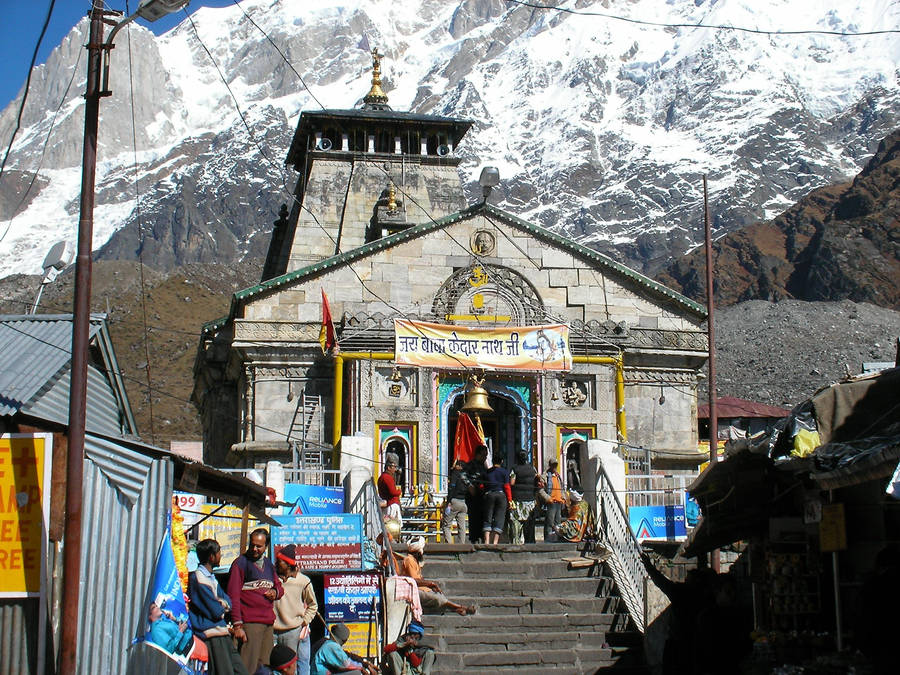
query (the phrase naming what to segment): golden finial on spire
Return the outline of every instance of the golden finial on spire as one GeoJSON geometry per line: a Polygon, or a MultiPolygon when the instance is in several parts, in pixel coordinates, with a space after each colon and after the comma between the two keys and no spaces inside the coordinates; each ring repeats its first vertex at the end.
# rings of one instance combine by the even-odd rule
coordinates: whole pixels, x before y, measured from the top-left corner
{"type": "Polygon", "coordinates": [[[380,63],[384,55],[378,53],[377,46],[371,50],[372,60],[372,73],[371,88],[368,94],[364,98],[364,103],[367,107],[383,109],[387,107],[388,97],[384,92],[381,85],[381,70],[380,63]]]}
{"type": "Polygon", "coordinates": [[[388,187],[388,198],[387,209],[389,213],[394,213],[398,210],[399,206],[396,200],[396,190],[395,186],[391,180],[388,187]]]}

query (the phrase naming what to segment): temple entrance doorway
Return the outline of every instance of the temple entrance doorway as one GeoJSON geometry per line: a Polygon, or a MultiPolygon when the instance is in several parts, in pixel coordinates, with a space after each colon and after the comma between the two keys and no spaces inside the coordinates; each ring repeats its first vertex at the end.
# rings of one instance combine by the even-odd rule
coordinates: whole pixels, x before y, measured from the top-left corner
{"type": "MultiPolygon", "coordinates": [[[[524,449],[532,454],[532,440],[534,436],[534,427],[529,413],[532,394],[532,383],[523,380],[507,381],[488,381],[484,384],[489,394],[489,403],[493,410],[479,415],[491,458],[498,457],[502,466],[510,469],[515,463],[517,450],[524,449]]],[[[441,433],[441,452],[443,456],[440,464],[444,487],[455,457],[454,443],[460,410],[465,403],[463,382],[459,379],[458,384],[445,400],[442,408],[444,412],[441,433]]]]}

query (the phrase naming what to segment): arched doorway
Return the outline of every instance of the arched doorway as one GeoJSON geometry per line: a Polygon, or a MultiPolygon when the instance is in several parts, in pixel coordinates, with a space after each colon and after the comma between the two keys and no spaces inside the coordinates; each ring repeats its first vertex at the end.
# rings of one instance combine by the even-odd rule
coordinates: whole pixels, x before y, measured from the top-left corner
{"type": "Polygon", "coordinates": [[[583,476],[585,467],[583,463],[587,455],[586,449],[588,440],[596,438],[596,427],[592,425],[575,425],[558,427],[560,471],[568,488],[583,492],[584,488],[583,476]]]}
{"type": "Polygon", "coordinates": [[[417,465],[414,455],[414,450],[416,439],[416,430],[414,424],[402,424],[376,423],[376,433],[378,437],[378,465],[379,473],[383,471],[387,453],[392,453],[397,456],[399,470],[396,477],[396,483],[403,491],[403,495],[409,495],[411,488],[417,479],[416,474],[417,465]]]}
{"type": "MultiPolygon", "coordinates": [[[[525,379],[491,379],[489,374],[483,386],[488,390],[490,404],[494,412],[480,415],[487,444],[492,454],[496,453],[504,466],[511,467],[515,462],[515,455],[518,450],[525,449],[532,454],[534,430],[530,412],[533,395],[533,383],[525,379]]],[[[465,401],[463,380],[458,375],[441,379],[438,390],[439,396],[439,457],[440,485],[446,490],[446,482],[454,457],[454,441],[459,413],[465,401]]]]}

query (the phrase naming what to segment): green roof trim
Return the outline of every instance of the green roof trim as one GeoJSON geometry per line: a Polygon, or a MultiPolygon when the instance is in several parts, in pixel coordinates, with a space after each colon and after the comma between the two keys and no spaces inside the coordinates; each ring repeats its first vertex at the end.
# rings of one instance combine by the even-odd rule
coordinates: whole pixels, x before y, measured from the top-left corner
{"type": "Polygon", "coordinates": [[[461,221],[480,213],[496,218],[540,238],[547,240],[577,256],[630,279],[640,286],[673,302],[701,318],[706,318],[707,312],[702,305],[626,266],[613,260],[607,256],[486,203],[478,203],[456,213],[408,228],[351,250],[268,280],[256,285],[234,293],[229,316],[204,324],[204,331],[217,329],[234,317],[237,305],[255,296],[272,291],[299,280],[324,273],[355,261],[368,255],[394,246],[461,221]]]}
{"type": "Polygon", "coordinates": [[[231,317],[231,313],[226,315],[202,324],[201,330],[201,334],[212,333],[227,324],[231,317]]]}
{"type": "Polygon", "coordinates": [[[671,300],[701,317],[707,317],[707,311],[705,307],[668,287],[612,259],[605,255],[578,243],[495,207],[485,204],[483,209],[492,215],[517,226],[539,237],[548,239],[560,247],[568,250],[631,279],[640,285],[671,300]]]}

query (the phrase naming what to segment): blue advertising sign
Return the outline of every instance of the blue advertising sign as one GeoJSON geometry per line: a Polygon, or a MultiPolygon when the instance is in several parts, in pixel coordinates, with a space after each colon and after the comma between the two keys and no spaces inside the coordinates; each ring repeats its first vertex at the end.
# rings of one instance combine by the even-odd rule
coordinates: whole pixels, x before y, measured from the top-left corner
{"type": "Polygon", "coordinates": [[[299,484],[285,484],[283,501],[292,505],[284,507],[282,513],[286,515],[318,515],[328,513],[344,513],[344,487],[323,486],[299,484]]]}
{"type": "Polygon", "coordinates": [[[183,592],[175,563],[171,540],[171,513],[169,520],[157,558],[155,571],[150,589],[150,600],[145,612],[146,622],[144,626],[145,633],[137,638],[135,642],[141,641],[161,651],[178,663],[186,670],[186,664],[194,646],[193,634],[188,619],[188,614],[183,592]]]}
{"type": "Polygon", "coordinates": [[[324,608],[323,615],[328,622],[356,623],[360,622],[377,621],[378,617],[380,600],[379,575],[372,573],[344,574],[324,575],[324,608]]]}
{"type": "Polygon", "coordinates": [[[679,505],[656,505],[652,506],[632,506],[628,508],[630,526],[637,539],[678,539],[686,537],[685,516],[684,506],[679,505]]]}
{"type": "Polygon", "coordinates": [[[301,515],[278,516],[282,527],[272,528],[273,555],[278,553],[283,547],[293,543],[296,547],[296,561],[302,571],[362,570],[362,514],[331,514],[309,516],[301,515]]]}

